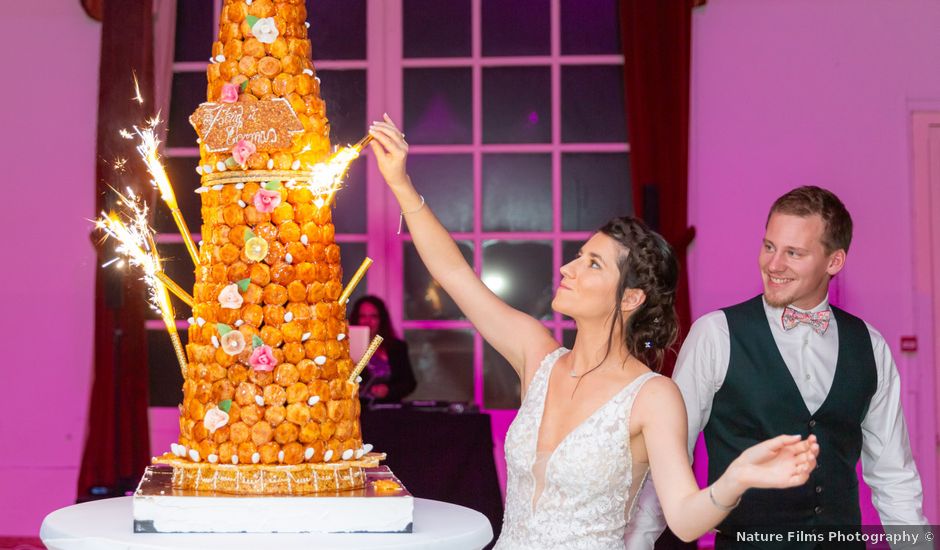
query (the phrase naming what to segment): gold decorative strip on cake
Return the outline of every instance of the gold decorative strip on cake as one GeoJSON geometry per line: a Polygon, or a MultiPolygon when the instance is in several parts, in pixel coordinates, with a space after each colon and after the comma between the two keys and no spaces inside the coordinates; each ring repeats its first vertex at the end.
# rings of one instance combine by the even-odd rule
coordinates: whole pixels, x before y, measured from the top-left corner
{"type": "Polygon", "coordinates": [[[360,458],[333,464],[303,464],[291,466],[233,465],[191,462],[169,454],[153,459],[154,464],[165,464],[173,467],[173,486],[180,489],[247,494],[297,495],[316,493],[344,491],[363,487],[366,477],[366,468],[377,467],[385,454],[370,453],[360,458]]]}

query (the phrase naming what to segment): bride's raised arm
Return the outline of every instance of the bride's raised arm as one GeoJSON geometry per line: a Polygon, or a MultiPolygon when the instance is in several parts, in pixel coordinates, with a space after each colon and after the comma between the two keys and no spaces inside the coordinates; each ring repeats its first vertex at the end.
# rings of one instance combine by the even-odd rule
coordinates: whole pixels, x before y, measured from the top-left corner
{"type": "Polygon", "coordinates": [[[523,388],[532,373],[525,373],[525,364],[534,365],[558,345],[547,329],[536,319],[511,307],[484,285],[464,258],[450,235],[415,189],[406,171],[407,144],[402,133],[386,114],[385,120],[374,123],[369,130],[374,139],[370,145],[376,158],[379,169],[398,202],[419,255],[432,276],[444,289],[490,345],[506,358],[523,381],[523,388]]]}
{"type": "Polygon", "coordinates": [[[694,540],[719,524],[733,508],[748,488],[785,488],[799,486],[806,482],[815,465],[819,449],[814,436],[803,440],[800,435],[782,435],[755,445],[745,451],[735,460],[715,483],[704,489],[699,488],[689,462],[687,447],[687,423],[685,405],[677,387],[669,378],[657,377],[646,384],[636,399],[632,419],[641,430],[647,451],[653,482],[669,528],[681,539],[687,541],[694,540]]]}

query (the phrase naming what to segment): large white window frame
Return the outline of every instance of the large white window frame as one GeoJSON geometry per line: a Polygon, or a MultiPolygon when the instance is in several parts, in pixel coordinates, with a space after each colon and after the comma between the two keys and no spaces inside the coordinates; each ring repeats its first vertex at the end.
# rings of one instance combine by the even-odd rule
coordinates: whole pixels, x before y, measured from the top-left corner
{"type": "MultiPolygon", "coordinates": [[[[482,53],[482,0],[471,0],[471,57],[403,58],[403,0],[366,0],[366,60],[313,60],[317,70],[366,70],[366,117],[379,118],[385,111],[397,121],[404,121],[403,75],[406,68],[470,67],[472,75],[472,143],[456,145],[411,145],[412,154],[459,153],[472,155],[473,177],[473,231],[452,233],[453,238],[473,243],[474,270],[480,275],[483,264],[483,242],[491,240],[538,240],[552,243],[552,288],[557,288],[562,262],[562,242],[588,239],[590,232],[562,230],[562,195],[561,166],[563,153],[628,153],[630,148],[627,142],[599,143],[562,143],[561,66],[606,65],[623,65],[623,55],[561,55],[561,0],[550,0],[550,56],[484,57],[482,53]],[[552,230],[537,232],[489,232],[482,229],[483,155],[487,153],[542,153],[551,155],[552,230]],[[551,143],[523,144],[483,144],[483,68],[513,66],[538,66],[550,68],[551,96],[551,143]]],[[[371,159],[357,161],[366,163],[366,233],[337,233],[338,242],[366,242],[368,255],[376,260],[367,277],[367,292],[386,298],[394,326],[402,332],[416,330],[472,329],[467,320],[405,320],[403,298],[404,243],[411,241],[409,234],[395,235],[400,210],[371,159]]],[[[473,401],[484,409],[484,344],[478,332],[474,331],[473,358],[473,401]]],[[[552,318],[543,322],[560,342],[564,331],[575,328],[573,322],[554,312],[552,318]]],[[[208,62],[173,62],[172,73],[205,72],[208,62]]],[[[166,148],[166,157],[198,157],[198,147],[166,148]]],[[[180,243],[182,239],[178,234],[160,234],[159,243],[180,243]]],[[[215,2],[213,29],[217,29],[222,2],[215,2]]],[[[161,321],[155,320],[147,322],[148,330],[163,330],[161,321]]],[[[186,328],[186,321],[179,321],[180,328],[186,328]]]]}

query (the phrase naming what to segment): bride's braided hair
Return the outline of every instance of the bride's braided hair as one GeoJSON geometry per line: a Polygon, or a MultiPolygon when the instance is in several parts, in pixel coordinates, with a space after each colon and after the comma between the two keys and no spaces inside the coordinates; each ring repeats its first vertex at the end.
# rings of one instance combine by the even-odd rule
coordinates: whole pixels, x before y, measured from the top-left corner
{"type": "Polygon", "coordinates": [[[612,345],[616,327],[621,327],[621,338],[629,352],[655,371],[661,370],[666,351],[672,347],[678,337],[678,321],[675,308],[676,290],[678,281],[679,265],[673,250],[666,240],[640,220],[632,217],[620,217],[608,222],[598,231],[616,240],[623,248],[617,261],[620,275],[613,311],[614,319],[608,341],[608,355],[612,345]],[[644,303],[624,322],[620,306],[626,289],[642,289],[646,296],[644,303]]]}

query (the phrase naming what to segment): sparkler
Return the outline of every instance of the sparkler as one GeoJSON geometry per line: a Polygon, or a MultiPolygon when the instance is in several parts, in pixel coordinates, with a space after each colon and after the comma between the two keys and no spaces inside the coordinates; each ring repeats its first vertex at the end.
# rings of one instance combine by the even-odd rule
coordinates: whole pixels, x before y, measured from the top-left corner
{"type": "Polygon", "coordinates": [[[344,306],[357,285],[371,266],[374,261],[370,258],[366,257],[361,264],[343,291],[338,300],[338,303],[342,306],[344,306]]]}
{"type": "Polygon", "coordinates": [[[347,381],[350,383],[354,383],[363,370],[368,364],[372,356],[381,344],[383,339],[380,335],[376,335],[370,344],[365,353],[351,373],[347,381]]]}
{"type": "Polygon", "coordinates": [[[358,158],[363,150],[373,139],[371,135],[367,135],[353,145],[342,148],[333,154],[328,160],[316,164],[310,167],[312,174],[309,179],[299,182],[295,180],[286,184],[291,188],[307,188],[317,196],[314,202],[318,208],[330,205],[341,185],[352,162],[358,158]]]}
{"type": "Polygon", "coordinates": [[[128,190],[129,197],[118,193],[122,204],[127,208],[127,223],[114,211],[102,215],[96,222],[97,227],[118,241],[117,252],[126,257],[130,264],[141,268],[144,275],[143,279],[148,287],[150,305],[162,318],[169,334],[178,360],[184,375],[187,363],[175,323],[175,314],[169,295],[170,289],[192,307],[192,298],[163,272],[161,259],[154,243],[152,230],[148,224],[148,210],[146,205],[142,205],[132,191],[128,190]]]}
{"type": "Polygon", "coordinates": [[[164,167],[160,161],[158,150],[160,142],[155,133],[154,129],[160,123],[159,116],[147,121],[147,126],[142,130],[135,126],[134,130],[139,139],[137,149],[147,166],[149,172],[153,178],[152,183],[158,188],[162,199],[168,207],[184,241],[186,247],[195,266],[199,267],[198,251],[179,208],[174,192],[164,167]]]}

